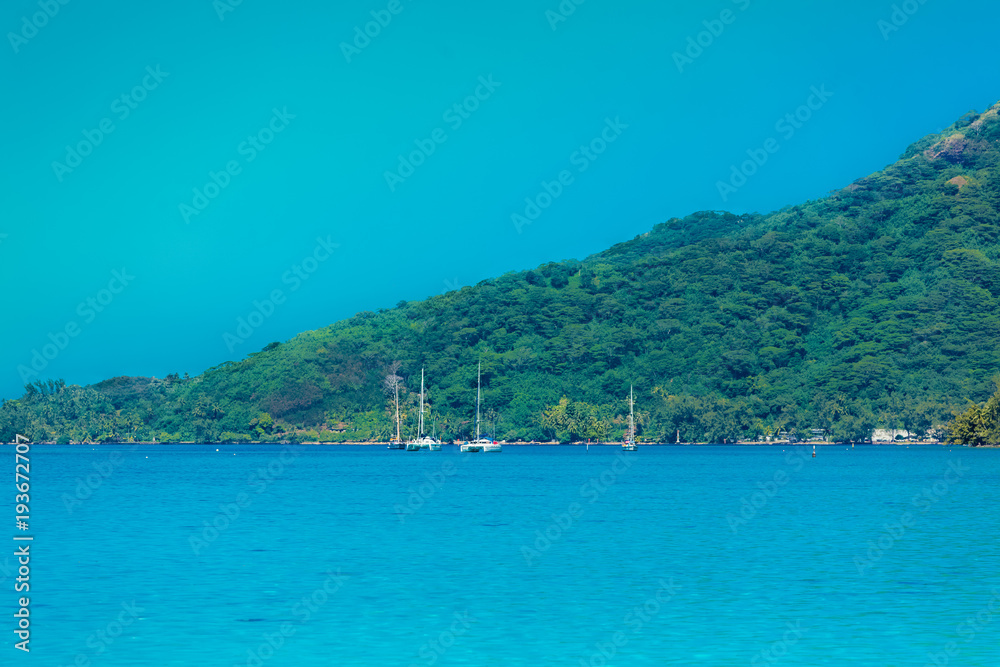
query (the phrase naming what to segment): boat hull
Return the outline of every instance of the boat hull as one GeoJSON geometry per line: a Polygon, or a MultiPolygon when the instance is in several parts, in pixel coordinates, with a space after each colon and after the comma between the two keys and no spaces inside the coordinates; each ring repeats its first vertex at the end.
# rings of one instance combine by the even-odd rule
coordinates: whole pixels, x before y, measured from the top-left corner
{"type": "Polygon", "coordinates": [[[441,451],[441,443],[434,439],[426,436],[414,441],[407,443],[408,449],[411,445],[416,447],[417,450],[437,451],[441,451]]]}
{"type": "Polygon", "coordinates": [[[461,452],[491,452],[495,453],[500,451],[500,445],[491,441],[484,439],[480,439],[475,441],[464,443],[461,447],[461,452]]]}

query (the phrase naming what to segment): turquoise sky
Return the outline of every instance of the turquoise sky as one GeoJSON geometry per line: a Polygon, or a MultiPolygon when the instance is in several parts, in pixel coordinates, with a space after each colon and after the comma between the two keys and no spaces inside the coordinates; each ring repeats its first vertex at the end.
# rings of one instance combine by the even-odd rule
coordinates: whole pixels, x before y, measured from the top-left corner
{"type": "Polygon", "coordinates": [[[995,2],[863,2],[811,3],[752,0],[693,2],[510,0],[502,3],[348,0],[339,3],[185,0],[154,7],[146,3],[13,0],[0,9],[0,74],[3,79],[0,250],[4,281],[0,396],[17,397],[25,380],[62,377],[79,385],[118,375],[190,374],[356,313],[421,298],[552,260],[583,257],[674,217],[705,209],[764,212],[823,195],[894,161],[910,142],[1000,98],[996,32],[1000,10],[995,2]],[[767,161],[735,191],[719,189],[735,165],[766,154],[767,161]]]}

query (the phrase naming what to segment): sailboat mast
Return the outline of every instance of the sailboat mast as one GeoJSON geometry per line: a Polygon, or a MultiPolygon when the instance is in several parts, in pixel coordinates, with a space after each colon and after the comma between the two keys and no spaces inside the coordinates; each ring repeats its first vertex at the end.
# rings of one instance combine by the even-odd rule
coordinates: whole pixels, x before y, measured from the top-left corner
{"type": "Polygon", "coordinates": [[[480,360],[477,376],[477,406],[476,429],[476,440],[480,440],[480,407],[481,385],[481,362],[480,360]]]}
{"type": "Polygon", "coordinates": [[[399,401],[398,400],[398,381],[396,381],[395,386],[396,417],[396,440],[399,441],[401,440],[400,431],[399,401]]]}
{"type": "Polygon", "coordinates": [[[424,411],[424,371],[422,368],[421,375],[421,401],[419,419],[419,432],[418,437],[423,437],[424,433],[423,429],[424,427],[423,421],[424,411]]]}
{"type": "Polygon", "coordinates": [[[633,406],[634,405],[633,396],[633,387],[630,385],[630,438],[633,443],[635,440],[635,434],[633,406]]]}

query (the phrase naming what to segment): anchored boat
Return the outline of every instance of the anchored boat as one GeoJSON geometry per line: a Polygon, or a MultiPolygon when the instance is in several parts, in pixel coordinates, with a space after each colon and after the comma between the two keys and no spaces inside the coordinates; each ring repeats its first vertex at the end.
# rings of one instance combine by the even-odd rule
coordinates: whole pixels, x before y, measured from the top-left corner
{"type": "Polygon", "coordinates": [[[424,371],[422,368],[421,375],[421,397],[417,438],[407,443],[406,447],[406,451],[418,451],[424,449],[431,451],[441,451],[441,443],[435,439],[424,434],[424,371]]]}
{"type": "Polygon", "coordinates": [[[622,444],[622,449],[625,451],[637,451],[637,444],[635,438],[634,409],[633,389],[630,385],[630,402],[629,427],[622,444]]]}
{"type": "Polygon", "coordinates": [[[474,453],[482,452],[497,453],[502,452],[502,446],[497,442],[480,437],[480,415],[481,393],[481,363],[480,361],[477,377],[477,402],[476,425],[476,439],[471,442],[467,442],[461,445],[460,451],[474,453]]]}

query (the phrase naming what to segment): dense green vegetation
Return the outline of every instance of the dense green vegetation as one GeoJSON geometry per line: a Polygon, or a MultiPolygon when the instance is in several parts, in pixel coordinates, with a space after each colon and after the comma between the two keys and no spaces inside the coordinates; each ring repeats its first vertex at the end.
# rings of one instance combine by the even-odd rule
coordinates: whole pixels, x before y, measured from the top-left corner
{"type": "Polygon", "coordinates": [[[975,446],[991,445],[996,446],[1000,445],[1000,378],[997,380],[997,390],[989,400],[981,404],[974,404],[965,411],[958,415],[950,425],[950,442],[975,446]]]}
{"type": "Polygon", "coordinates": [[[651,231],[583,261],[551,263],[422,301],[358,315],[188,378],[116,378],[88,387],[39,382],[0,409],[0,440],[21,432],[36,440],[106,441],[385,440],[392,430],[392,398],[383,388],[392,363],[398,360],[405,434],[413,431],[421,367],[427,369],[429,423],[445,438],[468,438],[474,426],[477,361],[483,363],[484,432],[506,439],[618,439],[624,431],[628,388],[634,384],[640,438],[649,441],[720,441],[820,428],[843,440],[864,440],[876,426],[922,432],[945,425],[971,402],[985,400],[1000,364],[1000,104],[983,114],[970,113],[949,129],[912,145],[898,162],[825,198],[765,215],[704,212],[658,225],[651,231]]]}

